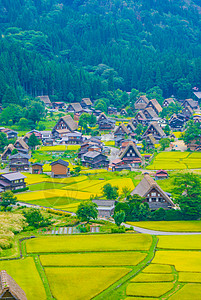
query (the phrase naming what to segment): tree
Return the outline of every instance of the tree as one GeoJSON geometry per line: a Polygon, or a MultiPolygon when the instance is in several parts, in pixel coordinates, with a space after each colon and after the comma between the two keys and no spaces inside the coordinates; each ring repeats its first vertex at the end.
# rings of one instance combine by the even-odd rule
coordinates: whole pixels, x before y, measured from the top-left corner
{"type": "Polygon", "coordinates": [[[163,151],[168,147],[170,146],[170,139],[168,138],[164,138],[159,141],[159,142],[161,146],[161,150],[163,151]]]}
{"type": "Polygon", "coordinates": [[[4,132],[0,132],[0,150],[2,153],[6,145],[7,147],[8,144],[8,140],[6,134],[4,132]]]}
{"type": "Polygon", "coordinates": [[[18,104],[19,101],[14,89],[10,87],[8,87],[4,95],[2,100],[2,104],[6,104],[5,105],[10,103],[17,104],[18,104]]]}
{"type": "Polygon", "coordinates": [[[172,190],[176,203],[178,204],[185,219],[190,219],[194,220],[200,218],[201,216],[201,181],[199,176],[192,173],[187,173],[185,174],[178,174],[176,178],[175,176],[174,183],[174,187],[173,192],[172,190]]]}
{"type": "Polygon", "coordinates": [[[117,199],[118,195],[118,187],[114,186],[110,186],[112,185],[108,183],[109,184],[104,185],[102,189],[102,193],[105,198],[106,196],[106,199],[112,200],[113,198],[113,200],[117,199]]]}
{"type": "Polygon", "coordinates": [[[170,128],[168,124],[167,123],[164,129],[164,133],[168,136],[170,133],[170,128]]]}
{"type": "Polygon", "coordinates": [[[52,222],[50,217],[46,218],[44,217],[39,209],[37,209],[33,208],[29,210],[24,212],[23,215],[25,216],[26,220],[26,222],[30,225],[28,226],[32,226],[36,228],[44,227],[49,226],[52,222]]]}
{"type": "Polygon", "coordinates": [[[125,217],[125,212],[121,210],[117,212],[114,216],[115,223],[119,228],[121,224],[123,221],[124,223],[125,217]]]}
{"type": "Polygon", "coordinates": [[[92,202],[86,202],[84,203],[80,203],[77,210],[76,214],[79,219],[83,222],[87,221],[86,222],[88,223],[90,219],[97,219],[98,213],[97,206],[98,205],[92,202]]]}
{"type": "Polygon", "coordinates": [[[195,140],[198,145],[200,144],[201,136],[201,127],[199,121],[198,123],[194,123],[193,120],[191,120],[189,121],[187,126],[188,126],[186,131],[185,132],[183,136],[184,143],[188,145],[190,142],[195,140]]]}
{"type": "Polygon", "coordinates": [[[24,130],[28,129],[28,127],[29,121],[25,118],[21,118],[19,121],[18,125],[20,130],[24,130]]]}
{"type": "Polygon", "coordinates": [[[13,192],[9,191],[4,191],[6,192],[3,192],[1,196],[2,198],[0,202],[0,205],[4,207],[5,210],[5,212],[10,205],[15,205],[17,200],[17,198],[18,197],[14,196],[13,192]]]}
{"type": "Polygon", "coordinates": [[[28,140],[28,146],[33,149],[36,149],[34,148],[38,145],[40,145],[40,141],[39,140],[35,135],[36,134],[32,133],[28,140]]]}

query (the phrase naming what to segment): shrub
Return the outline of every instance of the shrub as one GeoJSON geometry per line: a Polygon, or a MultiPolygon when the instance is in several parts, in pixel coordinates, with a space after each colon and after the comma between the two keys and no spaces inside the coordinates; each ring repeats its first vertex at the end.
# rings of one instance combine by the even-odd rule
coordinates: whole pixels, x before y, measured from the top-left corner
{"type": "Polygon", "coordinates": [[[125,233],[126,229],[125,230],[125,226],[121,226],[119,227],[115,227],[111,228],[111,233],[125,233]]]}
{"type": "Polygon", "coordinates": [[[13,193],[17,193],[22,192],[29,190],[29,187],[24,187],[26,188],[16,189],[18,190],[13,190],[13,193]]]}

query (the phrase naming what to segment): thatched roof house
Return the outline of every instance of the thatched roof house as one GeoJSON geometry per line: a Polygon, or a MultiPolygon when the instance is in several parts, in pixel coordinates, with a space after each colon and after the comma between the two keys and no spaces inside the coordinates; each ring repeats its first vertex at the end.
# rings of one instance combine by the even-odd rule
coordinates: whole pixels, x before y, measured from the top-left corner
{"type": "Polygon", "coordinates": [[[162,107],[161,106],[156,99],[151,99],[153,100],[150,100],[146,107],[147,108],[148,107],[152,107],[157,114],[160,114],[158,113],[162,112],[162,107]]]}
{"type": "Polygon", "coordinates": [[[14,280],[10,275],[9,276],[5,270],[2,270],[0,273],[0,299],[4,299],[19,300],[27,300],[26,294],[14,280]]]}
{"type": "Polygon", "coordinates": [[[153,178],[150,177],[149,174],[145,174],[143,179],[141,181],[131,193],[131,195],[137,194],[138,195],[144,198],[144,202],[148,203],[151,210],[155,210],[160,208],[161,207],[165,209],[169,209],[175,207],[174,203],[172,201],[167,193],[163,191],[153,178]]]}

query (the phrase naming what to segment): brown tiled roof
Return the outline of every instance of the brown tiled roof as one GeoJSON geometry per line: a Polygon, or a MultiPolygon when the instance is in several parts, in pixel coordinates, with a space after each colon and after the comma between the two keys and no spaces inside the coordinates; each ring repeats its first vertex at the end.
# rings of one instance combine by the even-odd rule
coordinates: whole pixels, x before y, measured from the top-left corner
{"type": "MultiPolygon", "coordinates": [[[[18,300],[27,300],[26,294],[25,293],[21,288],[13,279],[10,275],[9,276],[5,270],[2,270],[0,273],[0,298],[6,292],[10,292],[15,299],[18,300]]],[[[26,274],[23,275],[26,276],[26,274]]]]}
{"type": "Polygon", "coordinates": [[[127,146],[124,150],[120,156],[120,159],[124,159],[123,158],[127,152],[130,146],[132,147],[139,158],[143,158],[142,157],[135,144],[131,141],[130,141],[127,146]]]}
{"type": "Polygon", "coordinates": [[[129,135],[130,133],[130,132],[124,124],[125,123],[121,123],[117,128],[114,133],[115,133],[120,129],[118,128],[122,128],[122,129],[125,133],[125,134],[129,135]]]}
{"type": "Polygon", "coordinates": [[[152,178],[147,174],[145,174],[143,179],[141,181],[131,193],[131,195],[137,194],[142,197],[146,197],[146,196],[152,188],[155,188],[158,192],[162,193],[161,194],[167,202],[168,202],[173,206],[175,206],[173,202],[170,198],[160,187],[153,178],[152,178]]]}
{"type": "Polygon", "coordinates": [[[158,112],[158,113],[162,111],[162,107],[161,106],[156,99],[151,99],[148,104],[147,106],[149,106],[150,103],[152,103],[154,107],[155,107],[158,112]]]}
{"type": "Polygon", "coordinates": [[[22,147],[23,149],[27,149],[28,151],[29,147],[26,143],[23,138],[18,138],[20,139],[16,140],[15,145],[14,143],[15,148],[18,141],[19,143],[22,147]]]}
{"type": "Polygon", "coordinates": [[[77,130],[78,126],[76,122],[74,121],[70,115],[66,115],[66,116],[60,118],[66,123],[66,125],[71,129],[69,130],[73,131],[77,130]]]}

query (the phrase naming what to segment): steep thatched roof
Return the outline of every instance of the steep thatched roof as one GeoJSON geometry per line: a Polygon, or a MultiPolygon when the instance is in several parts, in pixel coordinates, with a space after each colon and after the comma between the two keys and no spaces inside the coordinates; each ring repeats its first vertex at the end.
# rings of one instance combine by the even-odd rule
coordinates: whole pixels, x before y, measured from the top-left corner
{"type": "Polygon", "coordinates": [[[28,151],[29,147],[26,143],[23,138],[19,138],[18,141],[17,139],[14,145],[14,147],[18,148],[16,147],[17,143],[19,143],[23,149],[27,149],[28,151]]]}
{"type": "Polygon", "coordinates": [[[146,111],[149,115],[151,119],[156,118],[158,118],[158,116],[154,110],[153,108],[149,107],[148,107],[144,109],[143,113],[145,114],[146,111]]]}
{"type": "Polygon", "coordinates": [[[45,104],[53,105],[52,104],[50,100],[48,95],[44,95],[46,96],[39,96],[36,98],[40,98],[41,101],[45,104]]]}
{"type": "Polygon", "coordinates": [[[114,134],[117,133],[121,128],[123,132],[128,135],[130,134],[130,132],[126,126],[123,124],[125,123],[121,123],[117,128],[114,133],[114,134]]]}
{"type": "Polygon", "coordinates": [[[160,126],[156,121],[152,122],[151,122],[148,127],[144,134],[143,135],[144,138],[146,136],[148,131],[149,131],[150,127],[151,127],[153,126],[158,133],[158,134],[161,138],[166,136],[163,130],[160,126]]]}
{"type": "Polygon", "coordinates": [[[173,202],[170,198],[160,187],[153,178],[152,178],[147,174],[145,174],[143,179],[141,181],[131,193],[131,195],[137,194],[142,197],[146,197],[149,192],[154,188],[163,196],[166,201],[170,203],[171,206],[175,206],[173,202]]]}
{"type": "Polygon", "coordinates": [[[104,118],[106,121],[107,119],[107,117],[103,111],[99,116],[97,122],[99,122],[104,118]]]}
{"type": "Polygon", "coordinates": [[[71,105],[73,109],[75,112],[81,112],[83,109],[80,103],[70,103],[68,107],[68,109],[71,105]]]}
{"type": "Polygon", "coordinates": [[[91,100],[89,99],[91,98],[83,98],[82,101],[83,102],[88,106],[91,106],[92,104],[91,100]]]}
{"type": "Polygon", "coordinates": [[[157,142],[153,135],[152,134],[148,134],[145,138],[146,141],[148,137],[153,145],[157,144],[157,142]]]}
{"type": "Polygon", "coordinates": [[[168,98],[164,100],[163,105],[164,107],[164,103],[167,102],[169,106],[170,103],[175,103],[174,99],[172,98],[168,98]]]}
{"type": "Polygon", "coordinates": [[[66,124],[68,128],[72,131],[73,131],[77,130],[78,126],[76,122],[74,121],[70,115],[65,115],[67,116],[61,117],[61,118],[58,122],[62,119],[66,124]]]}
{"type": "MultiPolygon", "coordinates": [[[[10,292],[14,299],[15,298],[17,300],[27,300],[26,294],[25,293],[20,287],[12,278],[10,275],[9,276],[5,270],[2,270],[0,273],[0,299],[6,292],[10,292]]],[[[26,276],[26,274],[23,275],[26,276]]]]}
{"type": "Polygon", "coordinates": [[[127,130],[129,126],[130,127],[133,133],[134,132],[135,132],[136,129],[131,120],[127,125],[126,128],[127,126],[127,130]]]}
{"type": "Polygon", "coordinates": [[[155,107],[155,108],[159,114],[162,110],[162,107],[161,106],[156,99],[151,99],[147,105],[147,107],[151,105],[151,106],[155,107]]]}
{"type": "Polygon", "coordinates": [[[131,141],[130,141],[127,146],[124,150],[120,156],[120,159],[123,159],[130,147],[132,147],[137,156],[142,159],[142,157],[135,144],[131,141]]]}

